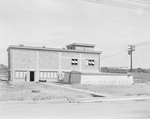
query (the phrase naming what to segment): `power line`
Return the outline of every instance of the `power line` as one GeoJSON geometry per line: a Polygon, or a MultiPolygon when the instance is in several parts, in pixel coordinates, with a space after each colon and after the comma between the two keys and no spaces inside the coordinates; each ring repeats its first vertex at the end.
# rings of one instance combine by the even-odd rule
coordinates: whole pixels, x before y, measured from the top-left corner
{"type": "MultiPolygon", "coordinates": [[[[103,57],[100,58],[102,59],[106,59],[112,57],[113,57],[122,53],[128,51],[128,49],[121,51],[114,54],[103,57]]],[[[129,45],[132,46],[137,47],[145,45],[149,45],[150,43],[150,41],[146,41],[148,42],[137,43],[139,44],[129,45]]]]}
{"type": "Polygon", "coordinates": [[[133,61],[132,58],[133,60],[132,55],[133,53],[131,52],[135,51],[135,46],[133,45],[127,45],[129,46],[129,50],[128,53],[130,56],[130,72],[132,72],[132,63],[133,61]]]}
{"type": "Polygon", "coordinates": [[[148,0],[140,0],[148,3],[150,3],[150,1],[148,0]]]}
{"type": "MultiPolygon", "coordinates": [[[[107,2],[104,0],[95,0],[97,1],[93,1],[91,2],[101,3],[109,5],[116,6],[124,8],[136,9],[141,10],[147,10],[142,7],[135,5],[134,5],[130,3],[131,4],[127,3],[119,2],[112,0],[108,2],[107,0],[107,2]]],[[[147,7],[146,6],[146,8],[147,8],[147,7]]]]}
{"type": "Polygon", "coordinates": [[[137,47],[145,45],[149,45],[150,43],[150,41],[146,41],[148,42],[137,43],[139,44],[133,44],[137,47]]]}
{"type": "Polygon", "coordinates": [[[146,1],[138,0],[130,0],[128,1],[132,1],[136,3],[140,3],[149,5],[150,3],[150,2],[146,1]]]}
{"type": "Polygon", "coordinates": [[[134,9],[139,10],[150,11],[150,6],[146,7],[143,6],[143,7],[133,4],[129,3],[115,1],[113,0],[109,0],[109,2],[104,0],[87,0],[85,1],[92,2],[102,4],[104,4],[114,6],[125,8],[134,9]]]}
{"type": "Polygon", "coordinates": [[[117,53],[107,56],[103,57],[100,58],[103,59],[104,59],[112,57],[120,54],[128,50],[128,49],[121,51],[117,53]]]}

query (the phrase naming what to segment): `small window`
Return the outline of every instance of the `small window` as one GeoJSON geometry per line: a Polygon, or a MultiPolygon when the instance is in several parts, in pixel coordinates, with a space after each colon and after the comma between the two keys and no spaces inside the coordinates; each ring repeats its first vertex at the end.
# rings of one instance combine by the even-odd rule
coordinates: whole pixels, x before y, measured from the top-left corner
{"type": "Polygon", "coordinates": [[[94,66],[95,64],[94,60],[86,60],[85,64],[86,62],[86,65],[90,66],[94,66]]]}
{"type": "Polygon", "coordinates": [[[50,72],[47,72],[47,77],[50,78],[50,72]]]}
{"type": "Polygon", "coordinates": [[[47,76],[47,72],[44,72],[44,78],[48,77],[47,76]]]}
{"type": "Polygon", "coordinates": [[[20,72],[20,76],[22,79],[23,75],[23,72],[20,72]]]}
{"type": "Polygon", "coordinates": [[[19,78],[19,72],[16,72],[16,78],[19,78]]]}
{"type": "Polygon", "coordinates": [[[40,72],[40,77],[43,78],[44,76],[44,72],[40,72]]]}
{"type": "Polygon", "coordinates": [[[54,76],[54,73],[52,71],[51,73],[51,78],[55,77],[54,76]]]}
{"type": "Polygon", "coordinates": [[[54,78],[57,78],[57,73],[54,73],[54,78]]]}
{"type": "Polygon", "coordinates": [[[78,65],[78,59],[72,59],[71,64],[74,65],[78,65]]]}

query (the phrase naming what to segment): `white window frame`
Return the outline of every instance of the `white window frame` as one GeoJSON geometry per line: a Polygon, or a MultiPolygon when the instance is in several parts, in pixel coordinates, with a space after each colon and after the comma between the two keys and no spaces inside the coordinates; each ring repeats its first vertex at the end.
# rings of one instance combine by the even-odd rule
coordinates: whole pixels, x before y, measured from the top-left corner
{"type": "Polygon", "coordinates": [[[43,74],[43,78],[47,78],[47,72],[43,72],[44,76],[43,74]]]}
{"type": "Polygon", "coordinates": [[[25,77],[27,73],[26,71],[15,71],[15,77],[18,78],[25,78],[25,77]]]}
{"type": "Polygon", "coordinates": [[[57,78],[57,72],[51,71],[41,71],[40,74],[40,78],[48,79],[51,78],[57,78]]]}
{"type": "Polygon", "coordinates": [[[47,78],[51,78],[51,72],[47,72],[47,78]]]}

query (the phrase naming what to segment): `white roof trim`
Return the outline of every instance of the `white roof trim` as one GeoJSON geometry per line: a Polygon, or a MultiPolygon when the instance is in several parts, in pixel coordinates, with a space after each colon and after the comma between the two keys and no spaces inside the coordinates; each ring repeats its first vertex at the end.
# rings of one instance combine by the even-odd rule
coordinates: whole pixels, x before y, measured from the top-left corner
{"type": "Polygon", "coordinates": [[[41,47],[37,47],[27,46],[22,46],[10,45],[7,50],[8,51],[11,49],[19,49],[32,50],[39,50],[48,51],[52,51],[65,52],[69,52],[82,53],[87,53],[100,54],[103,52],[101,51],[87,51],[83,50],[85,51],[81,50],[70,50],[66,49],[52,48],[47,48],[43,47],[45,48],[41,47]]]}

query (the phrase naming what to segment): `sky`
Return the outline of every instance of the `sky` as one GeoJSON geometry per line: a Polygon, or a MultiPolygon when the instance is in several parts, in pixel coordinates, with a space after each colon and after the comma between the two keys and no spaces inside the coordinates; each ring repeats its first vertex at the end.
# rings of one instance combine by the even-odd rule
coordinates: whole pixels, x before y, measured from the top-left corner
{"type": "MultiPolygon", "coordinates": [[[[130,67],[130,57],[127,51],[125,51],[128,47],[128,45],[137,44],[150,41],[150,11],[139,10],[133,9],[124,8],[103,4],[96,3],[85,0],[0,0],[0,64],[4,64],[7,65],[8,61],[7,53],[7,49],[9,45],[16,45],[23,44],[26,46],[44,46],[52,48],[62,48],[69,44],[76,42],[77,43],[87,43],[96,44],[95,49],[97,51],[102,51],[100,63],[102,67],[108,66],[109,67],[130,67]]],[[[147,43],[146,45],[137,46],[133,54],[133,68],[150,68],[150,44],[147,43]]]]}

